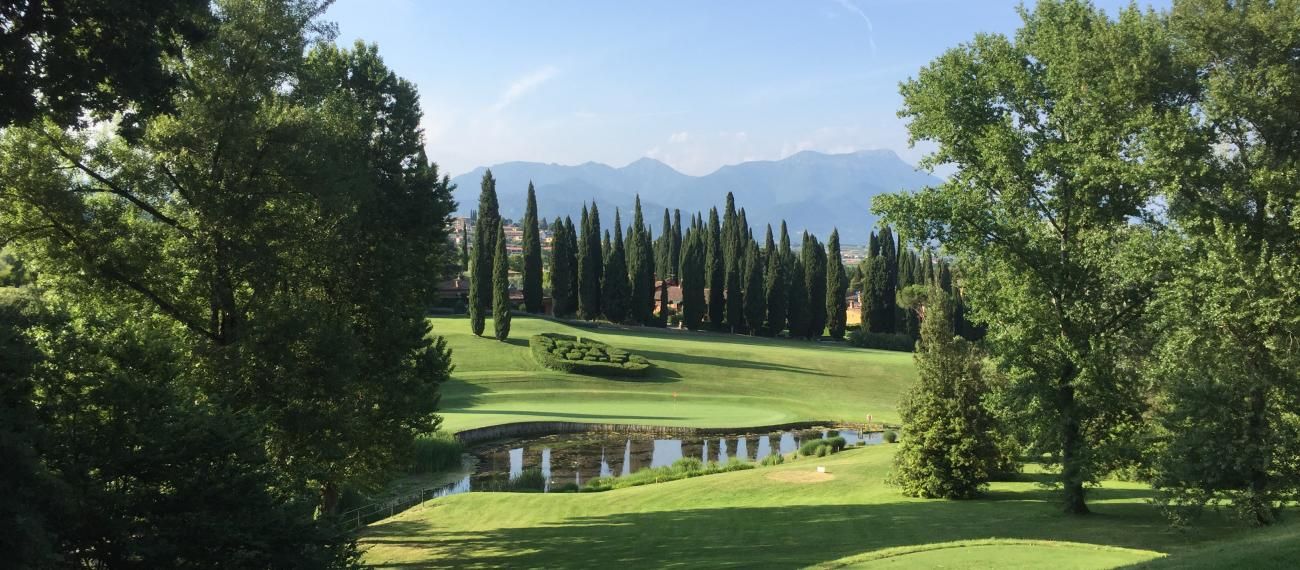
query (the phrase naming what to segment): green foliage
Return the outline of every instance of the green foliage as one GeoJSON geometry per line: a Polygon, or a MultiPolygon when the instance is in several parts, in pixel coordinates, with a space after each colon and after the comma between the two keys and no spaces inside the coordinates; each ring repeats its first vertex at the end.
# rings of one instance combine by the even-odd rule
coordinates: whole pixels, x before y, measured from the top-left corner
{"type": "Polygon", "coordinates": [[[802,338],[808,336],[807,331],[810,314],[808,303],[807,283],[805,279],[805,271],[801,260],[792,254],[787,263],[789,271],[788,280],[787,315],[790,338],[802,338]]]}
{"type": "Polygon", "coordinates": [[[576,286],[576,268],[573,264],[573,255],[570,250],[570,239],[567,233],[569,227],[558,217],[553,223],[552,232],[553,243],[550,276],[553,313],[561,317],[570,315],[577,309],[570,301],[574,298],[573,290],[576,286]]]}
{"type": "Polygon", "coordinates": [[[1039,449],[1060,458],[1065,511],[1086,513],[1085,486],[1121,456],[1114,437],[1140,420],[1144,401],[1138,383],[1126,381],[1120,364],[1127,351],[1141,352],[1132,341],[1164,260],[1153,241],[1160,227],[1149,210],[1158,186],[1144,181],[1162,161],[1143,157],[1163,144],[1159,130],[1179,121],[1170,104],[1177,101],[1159,88],[1185,80],[1158,15],[1127,8],[1116,21],[1083,1],[1045,1],[1023,11],[1024,26],[1014,38],[989,33],[946,52],[901,87],[911,137],[938,145],[923,165],[957,164],[957,173],[942,185],[912,194],[878,197],[873,208],[912,240],[941,243],[963,269],[961,289],[978,321],[988,322],[991,353],[1008,373],[1008,388],[1000,392],[1016,427],[1039,449]]]}
{"type": "Polygon", "coordinates": [[[601,281],[604,275],[603,262],[603,254],[601,246],[599,211],[594,201],[589,214],[585,204],[582,211],[581,221],[582,231],[578,241],[578,265],[579,269],[578,292],[578,312],[581,319],[594,320],[601,314],[601,302],[602,298],[601,281]]]}
{"type": "Polygon", "coordinates": [[[892,430],[888,430],[882,433],[882,437],[883,441],[890,444],[898,442],[898,433],[892,430]]]}
{"type": "Polygon", "coordinates": [[[756,464],[742,461],[738,458],[732,458],[726,463],[710,462],[706,463],[694,458],[682,458],[668,466],[645,468],[624,476],[612,477],[599,477],[591,479],[582,489],[587,492],[598,492],[630,487],[678,480],[713,474],[752,469],[756,464]]]}
{"type": "Polygon", "coordinates": [[[682,277],[681,287],[682,291],[683,320],[687,328],[691,330],[699,330],[706,309],[705,288],[705,246],[703,231],[699,229],[692,229],[687,234],[683,245],[681,265],[682,277]]]}
{"type": "Polygon", "coordinates": [[[915,348],[915,341],[910,335],[870,332],[858,328],[850,332],[847,342],[851,345],[862,348],[903,352],[912,352],[915,348]]]}
{"type": "Polygon", "coordinates": [[[494,336],[499,340],[506,340],[509,335],[512,308],[509,296],[509,269],[508,256],[506,252],[504,231],[502,223],[498,223],[496,230],[495,249],[492,278],[494,336]]]}
{"type": "Polygon", "coordinates": [[[827,259],[825,249],[816,237],[805,232],[801,252],[801,257],[805,275],[805,289],[807,297],[805,305],[808,316],[803,336],[815,339],[823,336],[827,323],[827,259]]]}
{"type": "Polygon", "coordinates": [[[744,265],[746,272],[744,290],[744,319],[748,327],[747,334],[759,334],[766,317],[766,292],[764,286],[764,267],[760,259],[757,244],[752,240],[748,240],[748,245],[746,249],[744,265]]]}
{"type": "Polygon", "coordinates": [[[826,256],[825,289],[826,300],[825,302],[827,327],[832,338],[839,339],[844,339],[847,314],[847,304],[846,295],[849,286],[842,260],[838,230],[834,229],[828,241],[826,256]]]}
{"type": "Polygon", "coordinates": [[[602,310],[606,319],[615,323],[621,323],[628,320],[631,296],[631,292],[628,276],[625,245],[619,213],[616,209],[614,224],[614,237],[604,264],[604,277],[601,291],[602,295],[601,304],[602,310]]]}
{"type": "Polygon", "coordinates": [[[523,225],[523,265],[522,269],[523,279],[523,291],[525,310],[530,313],[541,313],[543,309],[543,273],[542,252],[535,191],[531,180],[528,189],[525,215],[523,225]]]}
{"type": "Polygon", "coordinates": [[[984,399],[990,390],[983,377],[983,356],[967,341],[954,335],[951,317],[951,300],[935,285],[930,291],[918,350],[914,357],[918,371],[918,379],[900,409],[904,426],[909,430],[895,455],[894,470],[890,480],[908,495],[929,498],[970,499],[979,493],[1002,463],[995,420],[984,399]]]}
{"type": "Polygon", "coordinates": [[[767,227],[766,243],[763,254],[767,261],[765,289],[767,310],[766,327],[766,335],[771,336],[779,335],[784,329],[786,324],[788,295],[786,291],[787,283],[786,265],[781,252],[776,249],[771,226],[767,227]]]}
{"type": "Polygon", "coordinates": [[[726,313],[726,303],[725,299],[726,285],[725,259],[718,213],[716,208],[711,208],[707,227],[704,231],[706,284],[708,297],[707,304],[709,327],[713,330],[724,330],[726,313]]]}
{"type": "Polygon", "coordinates": [[[546,368],[563,372],[586,374],[601,376],[645,376],[653,367],[652,363],[644,357],[611,347],[598,341],[554,333],[547,333],[531,337],[529,343],[531,352],[538,363],[546,368]]]}
{"type": "Polygon", "coordinates": [[[745,277],[743,264],[747,245],[749,243],[748,228],[741,225],[741,220],[736,212],[733,193],[727,192],[721,236],[724,261],[725,305],[726,329],[734,333],[742,333],[747,332],[745,321],[743,286],[745,277]]]}
{"type": "Polygon", "coordinates": [[[443,430],[432,434],[422,435],[416,438],[413,444],[413,460],[411,468],[412,473],[436,473],[458,468],[462,465],[462,456],[465,451],[464,445],[453,435],[443,430]]]}
{"type": "Polygon", "coordinates": [[[634,217],[628,238],[627,251],[628,276],[630,284],[629,307],[629,318],[634,323],[646,326],[656,324],[653,312],[655,304],[655,259],[652,237],[644,222],[639,195],[635,198],[634,217]]]}
{"type": "Polygon", "coordinates": [[[798,454],[801,456],[824,456],[842,451],[846,446],[846,439],[841,436],[835,436],[827,438],[817,439],[805,442],[799,447],[798,454]]]}
{"type": "Polygon", "coordinates": [[[759,464],[763,466],[773,466],[782,464],[786,461],[784,455],[780,453],[772,453],[763,459],[759,464]]]}
{"type": "Polygon", "coordinates": [[[471,328],[475,335],[481,336],[484,332],[486,316],[493,305],[494,296],[493,291],[494,261],[498,231],[501,223],[495,186],[495,180],[489,168],[484,173],[481,182],[481,189],[474,236],[474,242],[471,252],[473,256],[470,273],[469,305],[471,328]]]}

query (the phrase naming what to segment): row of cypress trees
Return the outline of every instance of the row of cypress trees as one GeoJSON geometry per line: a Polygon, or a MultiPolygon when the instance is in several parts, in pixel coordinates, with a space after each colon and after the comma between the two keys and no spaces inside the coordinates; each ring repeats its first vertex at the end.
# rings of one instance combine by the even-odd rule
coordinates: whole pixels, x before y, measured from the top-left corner
{"type": "MultiPolygon", "coordinates": [[[[492,311],[495,337],[500,340],[507,340],[510,330],[509,267],[503,223],[500,217],[494,177],[488,169],[482,179],[477,219],[471,252],[469,304],[471,327],[473,334],[481,337],[485,328],[485,319],[488,309],[492,311]]],[[[533,233],[536,242],[536,206],[534,189],[530,183],[527,206],[532,214],[533,233]]],[[[533,243],[533,250],[539,253],[536,259],[536,275],[540,278],[541,261],[540,256],[540,242],[533,243]]],[[[536,283],[536,301],[540,309],[541,295],[541,281],[536,283]]],[[[525,269],[531,261],[525,255],[525,269]]],[[[528,280],[525,278],[525,291],[528,292],[528,280]]]]}
{"type": "Polygon", "coordinates": [[[933,258],[929,250],[918,252],[905,247],[902,240],[897,238],[889,226],[884,226],[879,233],[871,232],[868,244],[868,256],[856,269],[861,301],[861,320],[863,329],[872,333],[903,334],[920,339],[920,322],[916,311],[898,300],[915,300],[924,296],[924,291],[933,284],[951,297],[951,305],[948,309],[955,333],[967,339],[978,340],[983,334],[982,328],[966,319],[966,305],[960,290],[954,287],[951,266],[947,260],[933,258]]]}
{"type": "MultiPolygon", "coordinates": [[[[555,220],[551,226],[553,238],[550,271],[553,312],[557,315],[664,327],[667,316],[655,314],[656,295],[661,306],[667,305],[667,280],[677,280],[683,288],[683,323],[690,329],[706,328],[745,334],[777,334],[788,329],[790,337],[819,337],[828,328],[837,339],[844,335],[845,292],[848,282],[839,254],[838,231],[831,236],[830,251],[815,237],[804,233],[800,255],[793,254],[787,227],[782,223],[780,248],[774,244],[770,226],[765,247],[758,246],[743,210],[736,210],[733,194],[728,194],[722,216],[713,208],[707,218],[697,213],[683,230],[680,211],[664,211],[661,236],[655,240],[637,197],[631,224],[624,229],[620,212],[616,211],[613,231],[602,229],[597,204],[584,205],[578,227],[567,217],[555,220]]],[[[531,312],[540,312],[542,275],[535,198],[530,184],[529,202],[524,221],[524,278],[525,306],[531,312]]],[[[490,205],[480,199],[480,208],[490,205]]]]}

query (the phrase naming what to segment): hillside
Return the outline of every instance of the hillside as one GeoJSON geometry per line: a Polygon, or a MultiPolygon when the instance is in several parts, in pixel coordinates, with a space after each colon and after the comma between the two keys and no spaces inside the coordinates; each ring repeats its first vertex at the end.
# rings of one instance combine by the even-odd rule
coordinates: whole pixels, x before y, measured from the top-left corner
{"type": "MultiPolygon", "coordinates": [[[[769,223],[777,226],[784,218],[793,233],[806,229],[824,237],[837,226],[845,243],[864,243],[876,219],[868,212],[871,199],[878,194],[919,188],[939,182],[937,178],[918,171],[887,149],[840,154],[828,154],[806,151],[776,161],[755,161],[725,166],[705,176],[688,176],[655,159],[643,158],[619,169],[596,162],[573,166],[524,162],[511,162],[491,166],[497,185],[502,216],[517,219],[522,216],[528,182],[532,180],[538,193],[539,215],[550,218],[560,215],[577,216],[583,202],[594,198],[600,206],[604,225],[612,222],[614,207],[629,211],[636,195],[640,193],[646,217],[658,233],[664,207],[680,209],[685,213],[722,205],[726,192],[734,192],[739,207],[745,207],[749,223],[759,231],[769,223]]],[[[476,206],[484,166],[454,178],[457,188],[455,195],[463,215],[476,206]]]]}

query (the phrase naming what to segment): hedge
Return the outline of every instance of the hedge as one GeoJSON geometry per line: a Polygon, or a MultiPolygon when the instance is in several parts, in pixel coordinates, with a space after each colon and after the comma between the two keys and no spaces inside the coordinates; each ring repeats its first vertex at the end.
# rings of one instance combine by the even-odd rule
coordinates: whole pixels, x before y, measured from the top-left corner
{"type": "Polygon", "coordinates": [[[906,334],[872,333],[859,330],[849,334],[848,343],[853,346],[863,348],[905,352],[913,352],[916,340],[911,336],[906,334]]]}
{"type": "Polygon", "coordinates": [[[645,376],[653,366],[645,357],[611,347],[607,344],[589,339],[553,333],[545,333],[531,337],[529,342],[531,351],[536,361],[545,368],[563,372],[604,376],[645,376]]]}

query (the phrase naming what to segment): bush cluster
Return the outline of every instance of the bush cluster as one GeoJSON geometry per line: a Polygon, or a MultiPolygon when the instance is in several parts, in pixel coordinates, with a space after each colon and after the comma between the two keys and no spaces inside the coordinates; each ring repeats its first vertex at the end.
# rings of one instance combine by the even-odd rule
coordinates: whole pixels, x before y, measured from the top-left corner
{"type": "Polygon", "coordinates": [[[832,438],[819,439],[807,442],[801,445],[799,452],[799,456],[816,456],[821,457],[841,451],[847,444],[846,440],[842,436],[830,437],[832,438]]]}
{"type": "Polygon", "coordinates": [[[760,463],[764,466],[770,466],[779,465],[784,463],[785,459],[783,454],[779,453],[773,453],[763,459],[760,463]]]}
{"type": "Polygon", "coordinates": [[[861,348],[906,352],[913,352],[915,348],[915,340],[911,335],[902,334],[876,333],[859,329],[850,333],[848,337],[848,343],[853,346],[861,348]]]}
{"type": "Polygon", "coordinates": [[[639,355],[633,354],[590,339],[552,333],[546,333],[530,337],[530,347],[534,357],[540,365],[549,369],[565,372],[606,376],[645,376],[652,367],[650,361],[639,355]]]}

